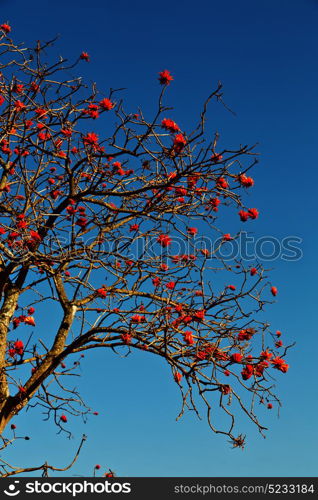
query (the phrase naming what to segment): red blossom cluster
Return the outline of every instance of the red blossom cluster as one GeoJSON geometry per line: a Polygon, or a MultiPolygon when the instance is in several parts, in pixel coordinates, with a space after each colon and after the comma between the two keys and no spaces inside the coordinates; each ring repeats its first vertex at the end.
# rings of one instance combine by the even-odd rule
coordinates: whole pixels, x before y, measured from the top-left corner
{"type": "Polygon", "coordinates": [[[289,367],[285,360],[279,357],[277,357],[273,359],[272,358],[271,363],[272,363],[274,368],[284,373],[285,373],[288,371],[289,367]]]}
{"type": "Polygon", "coordinates": [[[15,329],[22,323],[23,323],[30,326],[36,326],[35,320],[32,314],[34,314],[35,310],[33,307],[29,307],[28,310],[28,315],[21,315],[12,319],[13,327],[15,329]]]}
{"type": "Polygon", "coordinates": [[[159,73],[159,81],[161,85],[169,85],[172,80],[173,82],[173,78],[169,70],[164,70],[159,73]]]}
{"type": "Polygon", "coordinates": [[[0,29],[4,31],[7,34],[11,32],[11,27],[8,23],[4,23],[0,25],[0,29]]]}
{"type": "Polygon", "coordinates": [[[107,294],[107,290],[103,287],[102,287],[96,290],[96,292],[98,297],[102,298],[106,298],[107,294]]]}
{"type": "Polygon", "coordinates": [[[14,342],[13,346],[9,348],[8,352],[10,357],[14,358],[17,355],[22,356],[24,352],[24,345],[23,341],[19,340],[15,341],[17,342],[14,342]]]}
{"type": "Polygon", "coordinates": [[[84,51],[80,54],[80,59],[85,60],[87,62],[91,61],[90,60],[90,57],[88,53],[84,51]]]}
{"type": "Polygon", "coordinates": [[[239,341],[246,341],[251,339],[255,333],[255,329],[253,328],[246,328],[248,329],[244,329],[240,330],[240,331],[237,338],[238,338],[239,341]]]}
{"type": "Polygon", "coordinates": [[[180,131],[180,129],[179,127],[173,120],[164,118],[161,123],[161,125],[162,127],[170,132],[175,133],[180,131]]]}
{"type": "Polygon", "coordinates": [[[240,174],[242,175],[239,175],[238,179],[241,185],[245,187],[252,187],[254,184],[254,179],[250,177],[248,177],[244,174],[240,174]]]}
{"type": "Polygon", "coordinates": [[[160,234],[157,239],[157,242],[163,247],[167,247],[171,244],[172,240],[170,236],[165,234],[160,234]]]}
{"type": "Polygon", "coordinates": [[[259,211],[255,208],[251,208],[247,210],[249,211],[242,210],[238,211],[240,212],[238,213],[242,222],[246,222],[249,218],[254,219],[258,218],[259,214],[259,211]]]}

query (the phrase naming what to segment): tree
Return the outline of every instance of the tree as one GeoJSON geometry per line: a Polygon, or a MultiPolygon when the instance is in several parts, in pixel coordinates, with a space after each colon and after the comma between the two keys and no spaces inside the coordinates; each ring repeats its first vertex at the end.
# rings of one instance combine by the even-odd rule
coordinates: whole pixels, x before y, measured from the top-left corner
{"type": "MultiPolygon", "coordinates": [[[[235,209],[237,220],[249,224],[258,217],[258,209],[245,207],[243,200],[245,190],[253,187],[254,181],[247,173],[258,162],[252,146],[218,150],[219,134],[209,138],[205,128],[208,105],[212,99],[222,103],[222,84],[218,85],[205,102],[196,129],[188,134],[172,119],[172,109],[164,104],[164,96],[174,78],[168,70],[160,71],[158,85],[161,90],[155,115],[151,120],[140,110],[136,113],[126,113],[119,91],[112,90],[106,95],[99,93],[95,84],[88,88],[79,77],[69,77],[77,63],[89,62],[89,55],[84,51],[73,65],[62,57],[53,63],[46,60],[46,52],[54,42],[40,43],[32,50],[12,42],[9,24],[1,24],[1,44],[0,232],[0,337],[0,430],[3,449],[16,438],[15,424],[6,430],[12,418],[24,409],[40,405],[61,431],[71,435],[67,425],[68,414],[89,416],[92,412],[77,391],[68,386],[69,375],[77,370],[84,351],[105,347],[113,353],[143,350],[145,356],[157,355],[170,365],[173,377],[181,392],[181,416],[187,407],[199,413],[197,401],[203,401],[211,430],[229,437],[233,447],[244,447],[245,436],[234,429],[236,411],[242,411],[263,433],[265,429],[256,415],[256,402],[269,407],[281,405],[272,388],[273,369],[286,373],[288,366],[284,358],[287,350],[257,315],[278,291],[267,279],[265,270],[258,261],[253,268],[237,256],[229,263],[222,255],[222,246],[232,244],[240,236],[223,233],[216,224],[219,211],[235,209]],[[53,336],[43,339],[36,327],[37,309],[41,303],[54,306],[60,315],[58,328],[53,336]],[[224,411],[221,427],[215,425],[214,412],[224,411]],[[64,360],[75,353],[77,360],[69,369],[64,360]],[[100,119],[104,126],[96,129],[100,119]]],[[[2,476],[41,469],[46,473],[52,466],[16,469],[1,459],[2,476]]]]}

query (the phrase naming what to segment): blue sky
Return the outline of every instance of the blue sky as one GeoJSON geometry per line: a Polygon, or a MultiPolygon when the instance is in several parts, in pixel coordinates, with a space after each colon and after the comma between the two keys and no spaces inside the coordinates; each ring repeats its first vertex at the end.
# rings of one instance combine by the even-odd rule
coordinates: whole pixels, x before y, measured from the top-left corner
{"type": "Polygon", "coordinates": [[[264,421],[270,428],[265,441],[250,425],[244,426],[249,438],[246,450],[232,450],[225,440],[211,433],[206,423],[188,413],[180,422],[175,422],[180,403],[179,394],[167,367],[154,357],[135,355],[122,359],[107,353],[89,354],[83,363],[81,388],[89,404],[101,414],[84,425],[81,421],[70,422],[76,438],[69,440],[57,434],[53,424],[38,420],[40,416],[22,415],[16,419],[20,430],[32,436],[32,442],[20,441],[11,455],[15,463],[26,466],[46,460],[58,466],[69,460],[83,431],[89,437],[84,450],[70,474],[88,475],[95,463],[112,468],[121,476],[317,476],[317,395],[316,352],[318,348],[315,313],[317,306],[317,232],[312,220],[316,209],[317,157],[317,105],[318,0],[269,0],[261,2],[246,0],[156,2],[136,1],[108,2],[97,0],[91,6],[82,0],[54,1],[33,0],[27,4],[20,0],[0,1],[2,22],[9,20],[16,40],[32,45],[36,39],[46,40],[61,34],[56,50],[71,59],[84,50],[91,54],[91,62],[82,66],[83,75],[105,89],[125,87],[123,94],[131,108],[141,107],[150,112],[158,91],[157,72],[167,67],[175,77],[166,100],[175,107],[174,118],[186,128],[191,128],[204,99],[220,80],[224,83],[224,100],[236,113],[235,117],[217,105],[210,114],[211,132],[218,128],[224,144],[232,146],[258,142],[261,160],[254,173],[256,182],[250,204],[259,208],[261,215],[255,229],[256,235],[271,235],[280,239],[291,235],[302,238],[303,258],[294,263],[279,259],[272,263],[272,278],[279,289],[278,303],[267,309],[266,317],[274,328],[284,331],[284,338],[298,343],[288,357],[291,367],[288,375],[277,374],[277,390],[283,402],[280,418],[273,412],[264,413],[264,421]]]}

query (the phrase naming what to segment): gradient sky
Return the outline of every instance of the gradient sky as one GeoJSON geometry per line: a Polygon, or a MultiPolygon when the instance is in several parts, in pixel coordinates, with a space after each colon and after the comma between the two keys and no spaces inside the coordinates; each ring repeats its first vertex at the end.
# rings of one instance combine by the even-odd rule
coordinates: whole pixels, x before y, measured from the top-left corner
{"type": "Polygon", "coordinates": [[[158,91],[157,73],[167,67],[175,77],[166,100],[175,107],[174,118],[186,129],[193,124],[204,99],[220,80],[224,83],[224,100],[236,113],[235,117],[218,105],[210,115],[211,132],[218,128],[224,143],[229,147],[258,142],[261,160],[253,174],[256,184],[251,197],[261,214],[255,229],[257,236],[270,235],[280,239],[290,236],[301,237],[303,257],[295,263],[277,259],[269,265],[273,268],[271,277],[280,290],[277,303],[266,310],[266,317],[275,330],[282,329],[285,342],[298,342],[288,358],[291,368],[287,375],[277,373],[277,391],[283,402],[279,419],[274,412],[264,412],[264,421],[270,428],[265,440],[243,418],[239,427],[249,433],[245,451],[232,450],[224,438],[212,434],[204,420],[199,421],[191,412],[180,421],[175,421],[180,405],[179,393],[167,367],[154,357],[135,354],[125,359],[105,352],[87,354],[82,369],[84,377],[80,384],[87,401],[101,415],[91,418],[86,425],[79,421],[69,422],[75,437],[70,440],[57,434],[53,423],[43,422],[37,412],[19,416],[15,421],[22,433],[31,435],[32,441],[20,441],[9,454],[15,464],[29,466],[46,460],[60,467],[70,460],[82,433],[88,434],[88,440],[78,461],[69,474],[88,475],[97,462],[105,469],[110,467],[122,476],[317,476],[317,355],[318,349],[316,321],[318,276],[317,271],[317,231],[313,223],[317,194],[317,179],[318,0],[228,0],[166,1],[157,2],[121,0],[117,2],[72,0],[39,1],[0,0],[2,22],[9,20],[16,40],[32,45],[36,39],[47,40],[60,33],[57,52],[74,59],[83,49],[91,54],[91,62],[80,69],[88,80],[95,80],[101,89],[126,87],[123,96],[132,108],[150,110],[158,91]]]}

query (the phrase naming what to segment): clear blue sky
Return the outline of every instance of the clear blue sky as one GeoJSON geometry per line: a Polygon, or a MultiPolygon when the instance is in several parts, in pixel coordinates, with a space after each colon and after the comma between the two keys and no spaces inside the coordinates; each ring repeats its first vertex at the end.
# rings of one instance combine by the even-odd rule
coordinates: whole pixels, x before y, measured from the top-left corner
{"type": "Polygon", "coordinates": [[[316,320],[318,279],[317,270],[317,231],[313,221],[317,203],[317,179],[318,0],[222,0],[159,2],[121,0],[117,2],[70,0],[40,1],[0,0],[2,22],[9,20],[16,39],[31,45],[35,39],[46,40],[60,34],[59,51],[68,57],[76,57],[83,49],[91,54],[91,63],[82,66],[84,76],[97,82],[100,89],[126,87],[124,94],[131,106],[150,108],[158,90],[157,72],[167,67],[176,78],[169,91],[168,102],[176,107],[174,118],[186,128],[191,126],[202,102],[219,79],[223,82],[225,101],[237,114],[236,118],[219,107],[211,117],[211,130],[219,129],[225,144],[230,146],[258,142],[261,162],[255,173],[256,184],[252,195],[253,205],[259,208],[261,216],[255,227],[258,235],[272,235],[280,239],[293,234],[302,238],[303,258],[296,262],[274,261],[272,276],[280,291],[276,304],[267,309],[266,317],[274,328],[284,331],[284,338],[298,343],[287,359],[291,366],[288,375],[277,374],[278,390],[283,402],[280,418],[273,412],[264,413],[264,419],[270,430],[265,441],[251,426],[247,426],[248,442],[246,450],[232,450],[225,440],[211,433],[206,423],[189,414],[180,421],[174,422],[180,405],[179,394],[167,367],[153,357],[136,355],[123,359],[106,352],[87,355],[82,368],[84,377],[80,385],[88,403],[101,414],[85,425],[80,421],[69,422],[76,438],[69,440],[57,434],[53,424],[41,421],[38,414],[17,417],[16,422],[22,432],[32,436],[32,442],[21,441],[10,454],[16,464],[28,466],[46,459],[59,466],[70,459],[82,432],[89,437],[82,455],[70,474],[88,475],[95,463],[112,468],[121,476],[317,476],[317,355],[318,349],[316,320]]]}

